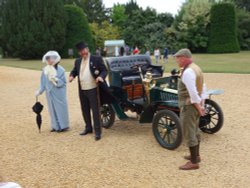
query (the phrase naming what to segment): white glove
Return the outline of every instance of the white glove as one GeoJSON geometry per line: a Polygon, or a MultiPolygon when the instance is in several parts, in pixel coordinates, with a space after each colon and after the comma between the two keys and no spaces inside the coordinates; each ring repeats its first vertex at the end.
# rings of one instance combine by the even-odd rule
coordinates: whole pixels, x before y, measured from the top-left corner
{"type": "Polygon", "coordinates": [[[37,98],[40,94],[39,90],[38,89],[35,93],[35,95],[37,98]]]}

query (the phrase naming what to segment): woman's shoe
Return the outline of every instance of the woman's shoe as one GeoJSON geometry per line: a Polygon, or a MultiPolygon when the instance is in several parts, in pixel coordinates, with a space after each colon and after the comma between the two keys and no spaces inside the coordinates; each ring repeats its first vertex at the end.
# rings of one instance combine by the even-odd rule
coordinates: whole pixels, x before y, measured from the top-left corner
{"type": "Polygon", "coordinates": [[[61,132],[65,132],[69,130],[69,127],[63,129],[61,129],[61,132]]]}
{"type": "Polygon", "coordinates": [[[61,129],[56,132],[60,133],[61,132],[65,132],[69,130],[69,127],[66,128],[62,129],[61,129]]]}

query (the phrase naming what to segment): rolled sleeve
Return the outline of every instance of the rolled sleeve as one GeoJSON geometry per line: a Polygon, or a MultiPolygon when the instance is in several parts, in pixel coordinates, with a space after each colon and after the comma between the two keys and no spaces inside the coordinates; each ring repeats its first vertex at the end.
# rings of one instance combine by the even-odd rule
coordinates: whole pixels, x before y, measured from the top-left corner
{"type": "Polygon", "coordinates": [[[201,93],[201,99],[204,100],[208,98],[207,89],[205,82],[203,85],[202,95],[201,93]]]}
{"type": "Polygon", "coordinates": [[[185,85],[188,91],[190,98],[191,104],[197,103],[198,104],[200,103],[202,99],[201,98],[198,93],[196,86],[196,75],[192,69],[190,68],[189,68],[185,70],[182,77],[182,81],[185,85]]]}

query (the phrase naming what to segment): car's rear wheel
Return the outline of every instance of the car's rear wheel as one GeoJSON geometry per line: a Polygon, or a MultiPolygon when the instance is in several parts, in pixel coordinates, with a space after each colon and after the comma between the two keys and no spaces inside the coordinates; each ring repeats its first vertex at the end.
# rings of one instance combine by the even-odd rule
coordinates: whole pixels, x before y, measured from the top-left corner
{"type": "Polygon", "coordinates": [[[202,131],[206,133],[212,134],[217,132],[222,128],[224,120],[224,116],[221,108],[216,102],[210,99],[206,99],[205,104],[206,114],[200,118],[200,122],[199,126],[202,131]]]}

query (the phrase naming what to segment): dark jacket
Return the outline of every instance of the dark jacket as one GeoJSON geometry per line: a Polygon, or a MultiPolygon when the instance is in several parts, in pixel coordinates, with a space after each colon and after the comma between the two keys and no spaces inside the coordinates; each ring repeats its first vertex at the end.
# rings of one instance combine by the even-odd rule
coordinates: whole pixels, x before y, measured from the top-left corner
{"type": "MultiPolygon", "coordinates": [[[[90,58],[90,62],[89,60],[90,66],[89,64],[90,71],[93,77],[93,78],[102,77],[104,81],[102,84],[100,81],[99,86],[100,90],[100,96],[101,104],[111,104],[114,99],[114,98],[109,91],[109,88],[105,80],[105,79],[107,75],[107,69],[105,65],[104,64],[102,57],[94,56],[91,55],[90,58]]],[[[78,82],[79,92],[81,91],[80,80],[80,78],[79,78],[81,66],[82,58],[79,58],[75,60],[75,62],[74,67],[69,75],[74,77],[78,76],[78,82]]]]}

